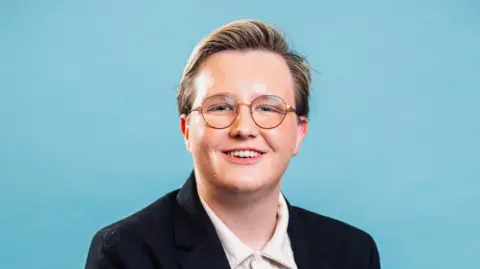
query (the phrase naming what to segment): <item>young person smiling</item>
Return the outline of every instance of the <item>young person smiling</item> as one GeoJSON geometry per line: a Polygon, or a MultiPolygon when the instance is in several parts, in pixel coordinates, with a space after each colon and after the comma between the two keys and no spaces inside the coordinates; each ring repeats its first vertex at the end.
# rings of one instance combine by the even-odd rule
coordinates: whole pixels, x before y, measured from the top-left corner
{"type": "Polygon", "coordinates": [[[281,192],[282,178],[292,157],[298,154],[308,130],[309,97],[311,80],[310,67],[304,58],[290,50],[280,32],[272,25],[256,20],[241,20],[229,23],[214,31],[198,44],[187,63],[179,86],[177,99],[180,118],[180,127],[187,149],[192,155],[194,168],[184,186],[167,194],[135,214],[101,229],[94,237],[87,258],[86,269],[140,268],[144,269],[165,268],[285,268],[380,269],[379,255],[375,242],[369,234],[348,224],[290,205],[281,192]]]}

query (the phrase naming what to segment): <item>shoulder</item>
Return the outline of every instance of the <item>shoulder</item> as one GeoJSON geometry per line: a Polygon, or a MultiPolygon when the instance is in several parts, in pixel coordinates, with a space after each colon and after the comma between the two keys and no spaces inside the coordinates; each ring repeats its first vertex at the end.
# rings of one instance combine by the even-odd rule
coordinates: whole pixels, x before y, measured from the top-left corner
{"type": "Polygon", "coordinates": [[[167,194],[144,208],[122,219],[108,225],[98,230],[94,235],[89,248],[85,268],[89,269],[110,268],[155,268],[160,266],[153,266],[154,260],[149,254],[156,251],[165,258],[172,255],[173,230],[172,217],[172,213],[176,200],[177,190],[167,194]]]}
{"type": "Polygon", "coordinates": [[[126,217],[101,228],[95,233],[93,241],[100,243],[106,248],[114,248],[127,242],[130,244],[147,244],[154,238],[161,238],[165,239],[172,236],[171,230],[173,229],[172,222],[173,209],[176,202],[176,196],[178,189],[169,193],[134,213],[126,217]]]}
{"type": "Polygon", "coordinates": [[[351,240],[360,241],[368,241],[372,240],[371,235],[365,231],[359,228],[345,222],[304,209],[296,206],[291,206],[291,212],[296,218],[301,219],[302,225],[306,226],[316,235],[327,238],[331,237],[338,241],[353,241],[351,240]]]}
{"type": "MultiPolygon", "coordinates": [[[[325,253],[327,257],[331,258],[331,263],[342,267],[348,268],[352,265],[358,265],[362,264],[369,265],[369,268],[379,268],[379,255],[376,243],[372,236],[367,232],[359,228],[345,222],[329,217],[298,207],[292,206],[290,209],[295,222],[299,227],[292,227],[295,229],[301,229],[305,231],[304,234],[305,238],[311,242],[313,246],[325,253]]],[[[356,266],[356,268],[364,268],[361,266],[356,266]]]]}

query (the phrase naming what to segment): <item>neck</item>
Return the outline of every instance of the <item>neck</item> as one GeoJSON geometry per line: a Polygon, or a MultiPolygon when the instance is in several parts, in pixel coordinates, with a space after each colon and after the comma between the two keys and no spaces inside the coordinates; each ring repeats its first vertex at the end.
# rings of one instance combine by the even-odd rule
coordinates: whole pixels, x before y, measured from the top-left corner
{"type": "Polygon", "coordinates": [[[218,217],[244,244],[255,250],[261,250],[265,246],[272,236],[275,230],[277,219],[278,202],[280,193],[280,183],[272,189],[249,193],[242,193],[221,189],[215,186],[211,186],[202,179],[197,178],[197,187],[200,196],[215,213],[218,217]]]}

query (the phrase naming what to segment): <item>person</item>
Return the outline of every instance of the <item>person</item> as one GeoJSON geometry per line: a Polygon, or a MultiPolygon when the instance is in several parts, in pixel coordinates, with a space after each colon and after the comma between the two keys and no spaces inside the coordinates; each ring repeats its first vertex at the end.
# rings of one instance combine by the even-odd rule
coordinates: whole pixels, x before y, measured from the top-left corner
{"type": "Polygon", "coordinates": [[[380,269],[379,253],[375,242],[370,234],[346,223],[292,205],[281,192],[282,178],[292,157],[298,154],[308,129],[308,122],[311,69],[306,59],[290,49],[283,35],[274,25],[256,20],[238,20],[227,24],[213,31],[196,46],[186,65],[178,89],[177,98],[181,129],[187,150],[191,153],[194,168],[183,186],[166,194],[151,204],[131,215],[101,229],[94,235],[87,256],[86,269],[150,269],[190,268],[202,269],[239,268],[363,269],[380,269]]]}

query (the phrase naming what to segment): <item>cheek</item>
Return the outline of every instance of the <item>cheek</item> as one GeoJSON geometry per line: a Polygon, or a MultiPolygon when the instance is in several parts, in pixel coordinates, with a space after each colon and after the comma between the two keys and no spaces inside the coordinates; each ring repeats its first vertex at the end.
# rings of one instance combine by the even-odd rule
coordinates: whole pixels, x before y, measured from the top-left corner
{"type": "Polygon", "coordinates": [[[190,118],[189,126],[190,128],[190,132],[191,136],[195,138],[203,136],[206,130],[206,126],[203,125],[201,121],[201,117],[199,116],[195,116],[190,118]]]}
{"type": "Polygon", "coordinates": [[[292,152],[295,146],[296,138],[296,129],[288,125],[283,125],[282,125],[264,134],[265,139],[276,152],[292,152]]]}
{"type": "Polygon", "coordinates": [[[206,139],[208,139],[208,129],[206,125],[203,122],[200,116],[196,116],[191,118],[190,127],[190,139],[193,148],[202,147],[203,147],[206,139]]]}
{"type": "Polygon", "coordinates": [[[192,117],[189,124],[189,140],[190,146],[192,150],[192,155],[196,156],[203,151],[201,149],[205,147],[204,143],[205,143],[204,139],[206,131],[206,127],[202,125],[198,118],[199,117],[192,117]]]}
{"type": "Polygon", "coordinates": [[[218,147],[221,137],[220,131],[210,128],[209,128],[204,124],[203,120],[196,117],[192,122],[191,126],[190,135],[190,140],[192,144],[192,148],[195,152],[193,153],[196,155],[205,155],[210,151],[218,147]]]}

